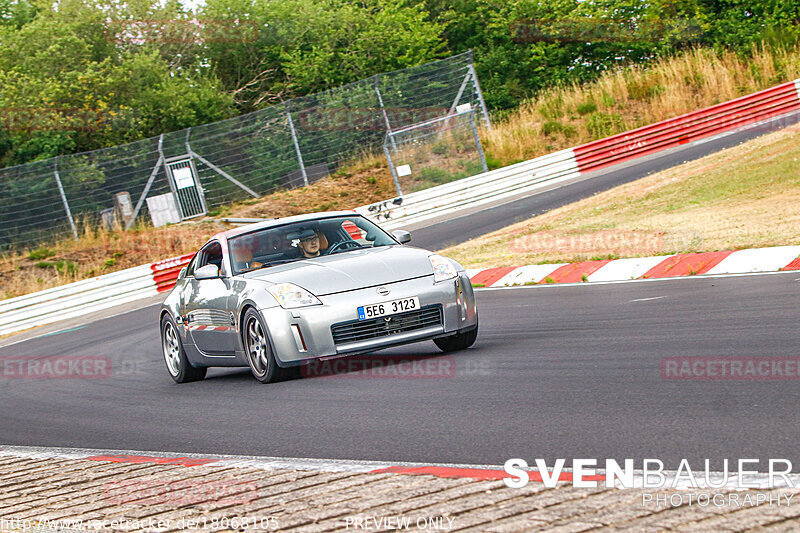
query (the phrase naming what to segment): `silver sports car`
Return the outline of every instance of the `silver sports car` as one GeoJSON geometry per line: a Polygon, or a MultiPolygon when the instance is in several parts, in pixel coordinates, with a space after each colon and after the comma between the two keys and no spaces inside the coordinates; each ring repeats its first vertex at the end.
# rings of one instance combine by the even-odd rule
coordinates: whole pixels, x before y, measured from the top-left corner
{"type": "Polygon", "coordinates": [[[284,370],[319,358],[340,357],[430,339],[443,351],[463,350],[475,342],[478,326],[477,308],[469,277],[460,263],[425,250],[405,245],[412,238],[406,230],[389,234],[367,219],[352,212],[329,212],[278,219],[230,230],[212,237],[194,256],[161,308],[160,325],[163,353],[170,376],[178,383],[204,379],[207,368],[249,366],[255,378],[264,383],[275,380],[284,370]]]}

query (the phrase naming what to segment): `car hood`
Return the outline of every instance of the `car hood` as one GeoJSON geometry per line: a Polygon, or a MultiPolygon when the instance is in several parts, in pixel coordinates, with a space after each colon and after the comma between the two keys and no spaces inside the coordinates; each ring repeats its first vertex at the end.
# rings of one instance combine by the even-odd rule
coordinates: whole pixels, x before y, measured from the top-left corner
{"type": "Polygon", "coordinates": [[[333,255],[296,261],[247,273],[243,277],[250,279],[257,279],[273,283],[291,282],[302,287],[319,296],[401,281],[433,274],[432,267],[428,258],[433,252],[417,248],[395,245],[382,247],[338,253],[333,255]]]}

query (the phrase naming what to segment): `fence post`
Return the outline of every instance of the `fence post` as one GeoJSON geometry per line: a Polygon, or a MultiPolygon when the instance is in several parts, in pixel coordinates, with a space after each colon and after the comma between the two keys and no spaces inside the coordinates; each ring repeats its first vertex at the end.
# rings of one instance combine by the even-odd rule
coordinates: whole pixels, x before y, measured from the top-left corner
{"type": "Polygon", "coordinates": [[[74,236],[75,240],[78,240],[78,236],[75,223],[63,188],[58,169],[58,157],[54,157],[54,174],[55,178],[59,191],[71,228],[72,232],[74,236]]]}
{"type": "Polygon", "coordinates": [[[308,179],[302,155],[290,111],[289,103],[287,100],[286,105],[286,111],[291,134],[293,142],[299,163],[305,187],[309,185],[308,179]]]}
{"type": "Polygon", "coordinates": [[[163,154],[161,147],[163,140],[163,134],[161,134],[159,138],[159,147],[158,149],[159,157],[152,171],[144,189],[138,200],[132,216],[126,226],[126,230],[130,228],[136,220],[145,200],[161,166],[164,163],[163,154]]]}
{"type": "MultiPolygon", "coordinates": [[[[374,77],[374,88],[377,95],[378,100],[381,111],[386,125],[387,133],[391,135],[392,130],[380,91],[378,81],[379,83],[378,73],[374,77]]],[[[393,136],[389,135],[390,142],[391,142],[393,151],[396,152],[397,148],[393,136]]]]}
{"type": "Polygon", "coordinates": [[[179,198],[177,189],[168,167],[166,163],[166,159],[163,150],[163,134],[161,134],[158,143],[158,151],[161,161],[163,161],[165,167],[165,171],[172,195],[176,210],[182,222],[184,219],[184,213],[179,198]]]}
{"type": "MultiPolygon", "coordinates": [[[[384,141],[383,148],[384,152],[387,159],[398,196],[399,197],[403,196],[399,181],[394,164],[391,158],[389,150],[384,141]]],[[[391,136],[388,133],[387,136],[391,136]]]]}
{"type": "Polygon", "coordinates": [[[482,116],[487,129],[491,130],[492,126],[489,118],[487,109],[473,64],[472,55],[472,51],[470,48],[469,53],[469,70],[472,76],[473,83],[475,90],[477,96],[481,106],[482,116]]]}
{"type": "MultiPolygon", "coordinates": [[[[214,171],[246,192],[255,198],[261,198],[257,193],[205,158],[192,150],[189,142],[189,138],[191,130],[192,129],[188,127],[185,142],[187,154],[190,158],[196,158],[214,171]]],[[[199,179],[199,172],[198,174],[194,168],[197,181],[196,187],[197,186],[202,188],[202,184],[199,179]]],[[[207,207],[205,202],[204,195],[201,195],[201,200],[203,207],[203,209],[207,211],[207,207]]],[[[176,201],[179,205],[177,193],[173,187],[175,194],[176,201]]],[[[172,182],[170,179],[170,183],[172,187],[172,182]]],[[[184,218],[182,214],[180,218],[184,218]]],[[[191,166],[194,166],[193,161],[191,166]]],[[[169,171],[166,173],[169,175],[169,171]]]]}
{"type": "Polygon", "coordinates": [[[448,114],[453,114],[462,96],[468,82],[473,72],[468,68],[461,85],[453,102],[449,110],[448,114]]]}
{"type": "Polygon", "coordinates": [[[474,118],[474,112],[469,112],[469,119],[474,138],[481,162],[482,164],[483,172],[488,172],[488,167],[486,161],[484,152],[479,137],[477,129],[474,118]]]}

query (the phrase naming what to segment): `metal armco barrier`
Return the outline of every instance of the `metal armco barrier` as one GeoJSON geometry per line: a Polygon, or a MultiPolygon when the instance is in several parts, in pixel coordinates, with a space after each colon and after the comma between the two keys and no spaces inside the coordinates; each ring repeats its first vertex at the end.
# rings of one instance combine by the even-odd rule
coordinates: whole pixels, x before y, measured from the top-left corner
{"type": "Polygon", "coordinates": [[[388,200],[355,209],[361,214],[374,220],[386,229],[393,229],[400,226],[419,222],[451,212],[496,201],[541,187],[544,182],[552,183],[569,179],[579,176],[578,168],[572,150],[568,149],[531,160],[410,194],[402,198],[402,203],[395,200],[388,200]]]}
{"type": "Polygon", "coordinates": [[[0,335],[11,333],[62,320],[80,316],[128,302],[156,295],[157,291],[149,265],[144,265],[51,289],[6,300],[0,302],[0,335]]]}
{"type": "MultiPolygon", "coordinates": [[[[445,214],[490,203],[547,186],[616,164],[800,110],[800,79],[772,88],[658,123],[541,157],[404,196],[361,207],[355,210],[389,229],[424,221],[445,214]]],[[[128,302],[153,296],[172,289],[181,268],[187,265],[193,254],[177,257],[35,293],[0,301],[0,336],[69,318],[80,316],[128,302]]]]}
{"type": "Polygon", "coordinates": [[[169,290],[174,286],[181,268],[187,265],[194,254],[188,254],[155,263],[136,267],[18,297],[0,301],[0,336],[63,320],[81,316],[122,304],[150,297],[169,290]]]}
{"type": "Polygon", "coordinates": [[[800,79],[778,86],[647,126],[524,162],[407,195],[401,198],[376,203],[356,209],[388,230],[419,222],[462,209],[480,206],[525,192],[529,192],[616,164],[740,128],[752,124],[800,110],[800,79]]]}
{"type": "Polygon", "coordinates": [[[174,286],[181,269],[186,266],[194,255],[193,253],[178,257],[160,261],[150,265],[154,282],[159,293],[171,290],[174,286]]]}
{"type": "Polygon", "coordinates": [[[787,83],[710,107],[583,145],[573,149],[580,173],[585,173],[684,144],[794,111],[800,110],[799,79],[787,83]]]}

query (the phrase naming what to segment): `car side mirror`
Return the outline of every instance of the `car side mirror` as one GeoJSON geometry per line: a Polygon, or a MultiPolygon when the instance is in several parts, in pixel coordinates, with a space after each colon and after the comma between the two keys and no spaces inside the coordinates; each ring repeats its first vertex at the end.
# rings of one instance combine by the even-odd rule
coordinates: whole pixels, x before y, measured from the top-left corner
{"type": "Polygon", "coordinates": [[[196,270],[195,271],[194,275],[197,280],[216,279],[220,278],[220,271],[217,266],[212,264],[208,264],[196,270]]]}
{"type": "Polygon", "coordinates": [[[183,267],[180,271],[178,275],[178,279],[184,279],[186,274],[187,268],[188,267],[183,267]]]}
{"type": "Polygon", "coordinates": [[[402,244],[407,243],[411,241],[411,236],[410,232],[403,230],[397,230],[392,232],[392,234],[396,240],[402,244]]]}

